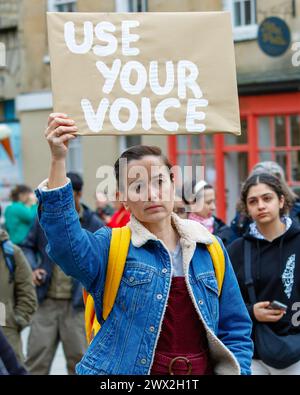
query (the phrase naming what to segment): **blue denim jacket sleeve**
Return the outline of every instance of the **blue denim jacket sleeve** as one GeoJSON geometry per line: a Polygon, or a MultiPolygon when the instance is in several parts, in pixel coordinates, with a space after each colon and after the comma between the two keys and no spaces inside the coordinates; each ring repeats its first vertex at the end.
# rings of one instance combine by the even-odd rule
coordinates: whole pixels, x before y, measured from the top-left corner
{"type": "Polygon", "coordinates": [[[75,208],[71,183],[69,183],[61,188],[47,191],[35,190],[39,201],[39,211],[38,209],[39,220],[48,241],[47,252],[50,258],[68,275],[73,277],[82,283],[88,292],[94,295],[102,294],[104,287],[111,235],[111,229],[104,227],[93,233],[81,228],[78,214],[75,208]]]}
{"type": "Polygon", "coordinates": [[[220,304],[220,313],[218,331],[218,337],[235,356],[240,365],[242,375],[251,375],[251,364],[253,353],[253,343],[251,339],[252,325],[252,321],[249,315],[243,300],[235,274],[226,250],[221,240],[218,238],[223,250],[225,257],[225,274],[219,302],[220,304]]]}

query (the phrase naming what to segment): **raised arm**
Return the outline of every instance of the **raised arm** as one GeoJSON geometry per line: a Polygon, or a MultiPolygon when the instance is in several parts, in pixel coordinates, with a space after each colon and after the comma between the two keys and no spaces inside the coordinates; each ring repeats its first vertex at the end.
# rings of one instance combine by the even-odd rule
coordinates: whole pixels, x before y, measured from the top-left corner
{"type": "Polygon", "coordinates": [[[51,153],[51,163],[48,184],[48,188],[52,189],[64,186],[67,182],[66,173],[66,158],[68,151],[68,147],[69,141],[77,137],[73,134],[78,131],[75,122],[63,113],[51,113],[48,119],[48,126],[45,132],[45,136],[49,145],[51,153]]]}
{"type": "Polygon", "coordinates": [[[77,131],[75,123],[64,114],[57,113],[49,115],[48,126],[45,133],[51,152],[51,162],[49,179],[43,182],[36,191],[39,202],[38,218],[48,241],[47,252],[51,259],[60,266],[65,273],[79,280],[88,291],[92,293],[102,292],[105,279],[111,233],[110,229],[102,228],[94,234],[81,228],[80,222],[74,203],[72,186],[66,175],[66,158],[68,150],[68,142],[77,137],[72,134],[77,131]]]}

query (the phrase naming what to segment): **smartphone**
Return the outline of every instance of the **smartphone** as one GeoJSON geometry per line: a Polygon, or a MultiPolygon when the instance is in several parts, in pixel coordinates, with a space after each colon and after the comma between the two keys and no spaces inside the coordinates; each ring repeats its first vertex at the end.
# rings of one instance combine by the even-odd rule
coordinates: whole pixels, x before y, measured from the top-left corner
{"type": "Polygon", "coordinates": [[[288,307],[288,306],[278,301],[274,300],[273,300],[268,307],[270,309],[277,309],[286,311],[288,307]]]}

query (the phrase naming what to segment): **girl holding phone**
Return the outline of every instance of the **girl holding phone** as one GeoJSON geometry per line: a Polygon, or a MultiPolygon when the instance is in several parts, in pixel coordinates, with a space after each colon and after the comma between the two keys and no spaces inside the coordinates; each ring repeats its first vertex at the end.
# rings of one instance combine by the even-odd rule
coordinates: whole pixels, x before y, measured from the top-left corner
{"type": "MultiPolygon", "coordinates": [[[[252,220],[249,230],[244,236],[236,240],[229,246],[228,251],[249,313],[255,326],[258,323],[265,323],[279,336],[295,335],[295,345],[300,339],[300,326],[293,326],[293,304],[300,299],[300,227],[286,215],[289,211],[291,204],[288,193],[278,178],[266,173],[251,176],[246,180],[241,193],[241,205],[246,213],[252,220]],[[249,259],[251,263],[251,275],[253,282],[253,286],[257,302],[251,303],[250,285],[246,278],[245,263],[248,259],[245,251],[247,244],[249,248],[249,259]]],[[[256,347],[252,364],[252,374],[300,374],[300,354],[299,361],[284,369],[277,369],[268,365],[259,359],[256,347]]]]}

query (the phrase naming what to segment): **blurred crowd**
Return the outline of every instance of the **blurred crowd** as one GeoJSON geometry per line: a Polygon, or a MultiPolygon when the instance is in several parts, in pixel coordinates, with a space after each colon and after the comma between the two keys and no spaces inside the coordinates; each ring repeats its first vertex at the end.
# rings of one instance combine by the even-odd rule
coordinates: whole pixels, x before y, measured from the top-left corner
{"type": "MultiPolygon", "coordinates": [[[[61,270],[47,255],[47,240],[38,222],[38,205],[33,189],[26,185],[17,185],[11,192],[11,202],[1,214],[4,220],[0,236],[0,374],[49,374],[58,344],[62,342],[69,374],[74,374],[76,363],[82,358],[87,346],[84,325],[84,309],[81,284],[65,274],[61,270]],[[26,359],[22,352],[21,331],[30,325],[30,333],[28,341],[26,359]]],[[[214,187],[203,180],[194,180],[183,185],[177,196],[174,210],[180,217],[199,222],[212,233],[221,239],[228,251],[239,281],[243,296],[251,317],[255,322],[257,313],[249,301],[238,262],[242,249],[237,241],[244,238],[252,240],[260,249],[260,260],[264,259],[265,246],[261,247],[253,234],[255,222],[245,207],[242,193],[237,205],[236,215],[228,225],[216,216],[216,196],[214,187]]],[[[68,173],[67,177],[71,180],[74,196],[74,201],[81,226],[93,233],[103,226],[121,227],[127,224],[131,215],[120,202],[109,202],[105,194],[98,192],[95,197],[95,205],[93,209],[84,204],[82,199],[84,183],[82,177],[75,173],[68,173]]],[[[248,181],[258,176],[270,175],[278,181],[289,202],[288,210],[280,214],[281,218],[287,218],[297,230],[300,223],[300,199],[287,185],[283,169],[276,162],[262,162],[257,164],[249,175],[248,181]]],[[[276,239],[267,247],[276,250],[276,239]]],[[[264,183],[272,189],[271,182],[267,177],[264,183]]],[[[264,294],[265,300],[269,296],[264,294]]]]}

